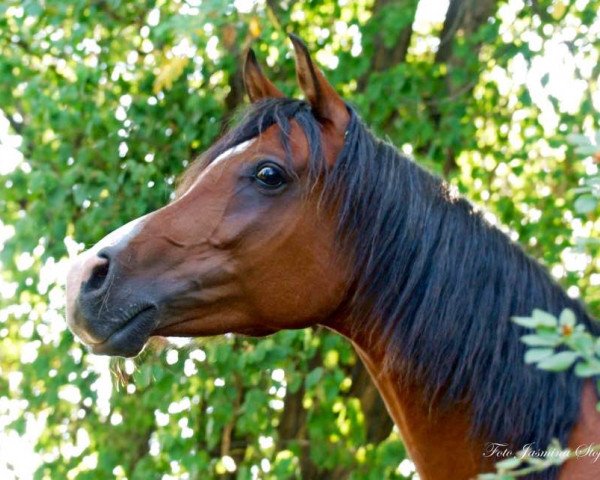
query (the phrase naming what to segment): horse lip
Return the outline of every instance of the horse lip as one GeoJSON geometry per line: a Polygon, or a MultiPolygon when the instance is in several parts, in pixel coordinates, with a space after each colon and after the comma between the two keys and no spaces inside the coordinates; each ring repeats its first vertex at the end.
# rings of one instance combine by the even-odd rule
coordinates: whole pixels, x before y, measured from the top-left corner
{"type": "Polygon", "coordinates": [[[138,309],[128,317],[126,321],[102,341],[88,344],[93,354],[113,355],[129,357],[137,355],[142,349],[156,324],[156,320],[158,309],[156,305],[148,304],[138,309]]]}
{"type": "Polygon", "coordinates": [[[129,324],[133,323],[135,320],[146,312],[155,308],[153,305],[148,305],[137,309],[135,313],[129,315],[126,321],[121,325],[106,338],[104,340],[90,344],[90,345],[94,346],[98,346],[109,342],[112,337],[129,326],[129,324]]]}

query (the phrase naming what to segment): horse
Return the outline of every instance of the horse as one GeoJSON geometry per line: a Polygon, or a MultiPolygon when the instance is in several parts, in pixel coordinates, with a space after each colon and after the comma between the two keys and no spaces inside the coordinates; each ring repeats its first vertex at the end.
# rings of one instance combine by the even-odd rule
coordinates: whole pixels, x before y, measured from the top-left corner
{"type": "MultiPolygon", "coordinates": [[[[297,36],[289,35],[295,52],[297,79],[305,99],[287,98],[264,74],[253,51],[249,49],[243,68],[244,82],[251,104],[239,122],[187,168],[170,203],[118,229],[72,261],[67,280],[67,321],[71,330],[96,354],[130,357],[139,353],[151,336],[210,336],[228,333],[256,336],[320,325],[339,333],[351,341],[378,388],[422,480],[467,479],[494,469],[495,456],[486,454],[491,445],[503,445],[516,451],[527,445],[543,450],[555,438],[572,447],[600,442],[600,417],[595,409],[597,395],[593,382],[580,379],[571,371],[549,373],[524,364],[521,337],[527,330],[511,321],[512,316],[529,315],[535,307],[556,314],[569,307],[591,332],[600,334],[600,328],[580,301],[570,298],[542,267],[443,181],[371,133],[352,106],[341,98],[313,61],[305,44],[297,36]]],[[[530,478],[600,479],[600,462],[580,457],[530,478]]]]}

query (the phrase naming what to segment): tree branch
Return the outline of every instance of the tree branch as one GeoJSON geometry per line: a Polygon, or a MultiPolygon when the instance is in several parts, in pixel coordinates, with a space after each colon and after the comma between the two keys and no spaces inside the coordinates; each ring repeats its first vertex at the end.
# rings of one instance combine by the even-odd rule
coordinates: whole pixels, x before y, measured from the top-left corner
{"type": "MultiPolygon", "coordinates": [[[[444,77],[445,88],[441,96],[444,100],[453,99],[465,95],[470,95],[477,81],[472,79],[462,83],[456,83],[451,74],[455,70],[464,69],[465,58],[454,54],[454,46],[458,35],[468,39],[472,38],[494,13],[497,5],[497,0],[451,0],[440,36],[440,44],[435,56],[435,63],[446,65],[446,73],[444,77]]],[[[436,129],[440,128],[442,121],[441,102],[439,98],[426,100],[430,117],[436,129]]],[[[453,148],[449,147],[445,151],[446,157],[443,166],[444,175],[448,176],[456,167],[456,153],[453,148]]],[[[481,40],[472,44],[472,56],[477,57],[481,48],[481,40]]]]}
{"type": "Polygon", "coordinates": [[[384,71],[395,65],[404,62],[412,38],[414,18],[418,4],[418,0],[404,0],[400,2],[397,0],[376,0],[373,7],[372,16],[367,27],[373,31],[373,34],[368,38],[372,38],[371,44],[367,43],[366,48],[372,51],[371,62],[370,66],[357,81],[358,90],[362,91],[366,88],[369,76],[374,72],[379,72],[384,71]],[[378,25],[391,7],[395,9],[402,8],[407,9],[411,14],[406,17],[411,19],[404,25],[399,25],[400,29],[395,44],[391,46],[386,45],[384,33],[378,25]]]}

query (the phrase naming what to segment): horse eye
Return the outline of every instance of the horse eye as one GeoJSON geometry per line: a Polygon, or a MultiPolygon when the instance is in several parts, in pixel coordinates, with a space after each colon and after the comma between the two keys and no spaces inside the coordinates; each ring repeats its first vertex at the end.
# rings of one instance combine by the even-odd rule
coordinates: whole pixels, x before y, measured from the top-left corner
{"type": "Polygon", "coordinates": [[[269,189],[276,189],[280,187],[286,183],[285,175],[279,167],[273,164],[263,164],[257,168],[256,172],[254,177],[259,184],[263,187],[269,189]]]}

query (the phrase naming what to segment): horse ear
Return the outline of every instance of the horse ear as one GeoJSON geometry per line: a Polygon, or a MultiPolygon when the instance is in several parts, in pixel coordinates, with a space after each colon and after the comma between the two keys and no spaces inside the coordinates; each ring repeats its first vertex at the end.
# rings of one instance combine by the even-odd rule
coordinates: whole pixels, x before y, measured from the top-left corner
{"type": "Polygon", "coordinates": [[[289,37],[292,42],[296,56],[296,71],[299,84],[315,114],[321,120],[330,123],[341,133],[345,132],[349,118],[349,114],[345,103],[339,95],[327,80],[319,68],[314,65],[306,46],[300,38],[293,34],[289,34],[289,37]]]}
{"type": "Polygon", "coordinates": [[[269,80],[264,75],[253,50],[249,49],[247,53],[243,70],[243,76],[245,87],[251,102],[255,102],[264,98],[275,98],[284,97],[284,94],[269,80]]]}

